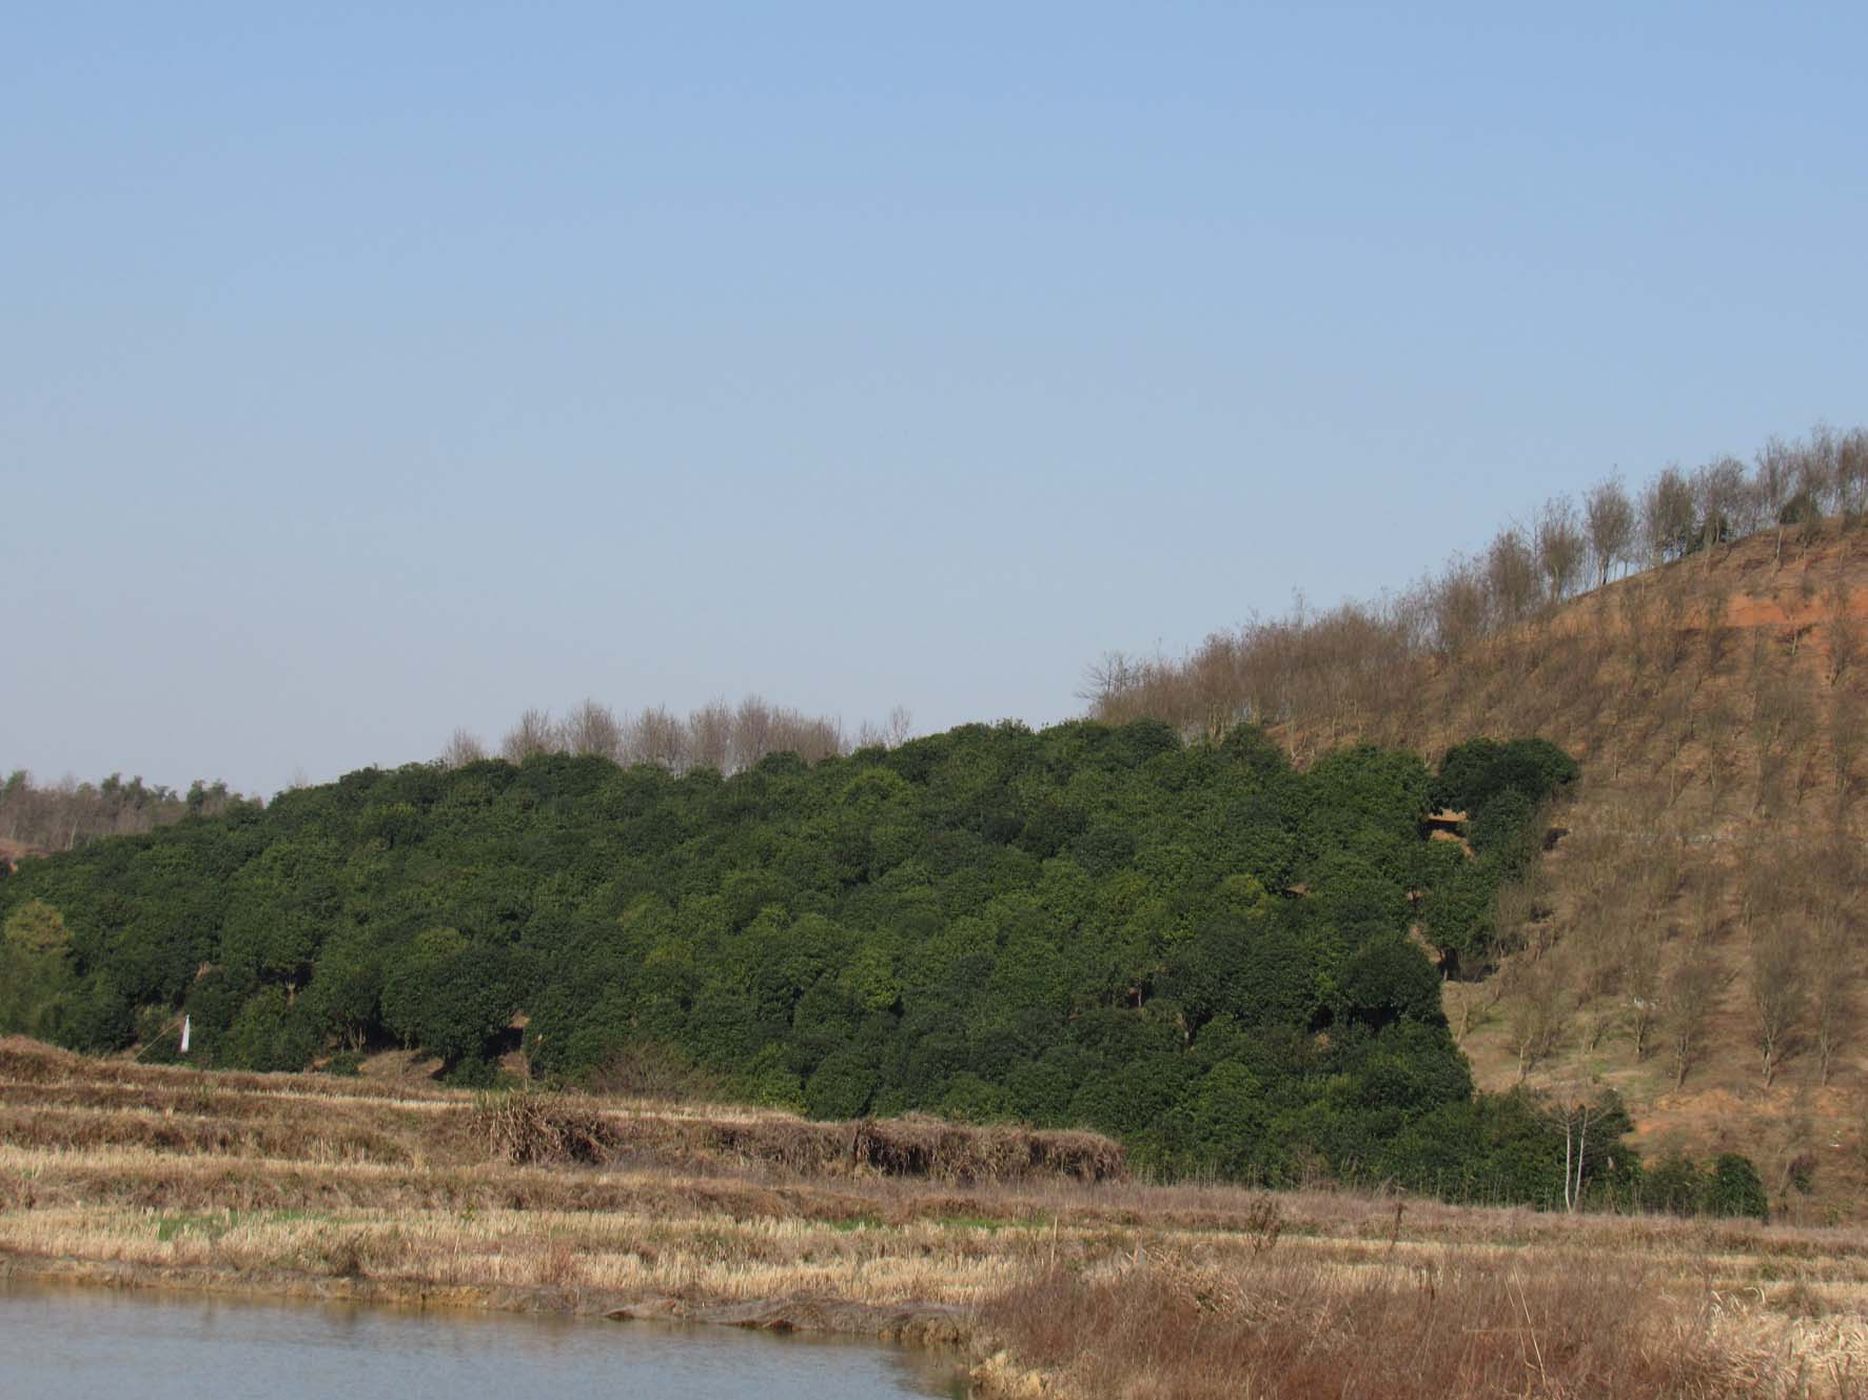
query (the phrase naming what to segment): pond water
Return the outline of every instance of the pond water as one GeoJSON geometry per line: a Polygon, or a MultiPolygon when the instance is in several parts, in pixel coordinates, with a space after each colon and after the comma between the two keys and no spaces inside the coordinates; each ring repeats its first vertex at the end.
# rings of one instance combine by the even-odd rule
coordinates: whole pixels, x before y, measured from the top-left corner
{"type": "Polygon", "coordinates": [[[289,1400],[381,1396],[407,1400],[582,1400],[586,1397],[654,1397],[658,1400],[875,1400],[959,1394],[952,1369],[935,1357],[865,1342],[777,1337],[725,1328],[323,1304],[261,1303],[189,1295],[0,1285],[0,1397],[69,1400],[106,1396],[134,1400],[289,1400]]]}

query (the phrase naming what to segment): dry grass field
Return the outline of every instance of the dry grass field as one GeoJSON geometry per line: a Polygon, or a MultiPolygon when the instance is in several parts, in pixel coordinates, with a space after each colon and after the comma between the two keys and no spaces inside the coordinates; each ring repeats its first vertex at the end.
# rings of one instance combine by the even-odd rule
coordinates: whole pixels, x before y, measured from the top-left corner
{"type": "Polygon", "coordinates": [[[1149,1185],[1125,1179],[1114,1147],[1088,1135],[966,1129],[931,1123],[811,1124],[779,1114],[576,1097],[491,1096],[335,1077],[220,1074],[88,1060],[19,1039],[0,1041],[0,1275],[109,1284],[642,1316],[863,1332],[950,1348],[979,1393],[1074,1396],[1849,1395],[1868,1392],[1868,1233],[1654,1218],[1567,1217],[1321,1192],[1270,1194],[1223,1186],[1149,1185]]]}

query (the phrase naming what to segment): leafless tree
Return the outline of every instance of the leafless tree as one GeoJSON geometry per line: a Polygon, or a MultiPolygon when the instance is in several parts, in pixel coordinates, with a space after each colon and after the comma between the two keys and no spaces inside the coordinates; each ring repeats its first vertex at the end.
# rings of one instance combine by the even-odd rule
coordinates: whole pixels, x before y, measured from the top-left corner
{"type": "Polygon", "coordinates": [[[1834,472],[1839,511],[1847,522],[1859,521],[1868,510],[1868,428],[1858,427],[1841,436],[1836,443],[1834,472]]]}
{"type": "Polygon", "coordinates": [[[1540,600],[1540,582],[1537,562],[1521,530],[1514,527],[1500,532],[1488,550],[1485,568],[1485,580],[1490,597],[1492,612],[1499,625],[1510,626],[1529,616],[1540,600]]]}
{"type": "MultiPolygon", "coordinates": [[[[748,768],[770,753],[793,752],[813,763],[851,750],[840,721],[771,705],[757,696],[749,696],[735,708],[716,700],[682,717],[659,705],[622,719],[602,704],[590,699],[573,708],[562,722],[554,722],[546,710],[529,709],[503,740],[502,755],[516,762],[543,752],[605,757],[620,764],[652,764],[680,773],[701,765],[728,775],[748,768]]],[[[881,742],[909,732],[908,711],[897,707],[887,729],[865,726],[881,742]]],[[[467,736],[456,734],[445,761],[468,761],[478,750],[467,736]]]]}
{"type": "MultiPolygon", "coordinates": [[[[1720,608],[1700,583],[1668,596],[1655,579],[1615,591],[1623,615],[1600,626],[1526,633],[1541,604],[1572,592],[1569,532],[1581,531],[1588,572],[1600,586],[1645,555],[1660,564],[1791,515],[1798,484],[1818,484],[1822,500],[1841,500],[1844,456],[1854,463],[1868,448],[1868,436],[1817,433],[1808,441],[1766,444],[1750,481],[1731,459],[1718,459],[1689,477],[1671,466],[1641,494],[1638,509],[1618,481],[1605,481],[1588,494],[1579,521],[1561,500],[1550,505],[1529,534],[1509,529],[1476,561],[1459,560],[1397,597],[1316,612],[1300,604],[1287,616],[1213,635],[1182,658],[1112,656],[1092,671],[1086,696],[1096,717],[1116,723],[1147,716],[1164,720],[1191,736],[1216,737],[1244,717],[1281,728],[1300,765],[1320,748],[1351,739],[1433,745],[1456,740],[1476,709],[1507,728],[1541,730],[1554,725],[1601,730],[1642,711],[1654,664],[1692,655],[1702,603],[1711,602],[1704,634],[1707,675],[1727,664],[1720,608]],[[1488,665],[1438,667],[1481,641],[1492,644],[1488,665]],[[1626,657],[1636,674],[1609,682],[1603,667],[1618,668],[1626,657]]],[[[1615,735],[1603,750],[1616,775],[1642,743],[1615,735]]]]}
{"type": "Polygon", "coordinates": [[[786,707],[774,711],[771,742],[773,751],[794,753],[812,763],[844,751],[845,745],[840,723],[831,719],[807,716],[786,707]]]}
{"type": "Polygon", "coordinates": [[[685,725],[664,706],[653,706],[643,710],[630,721],[623,744],[623,751],[631,763],[654,764],[678,773],[685,770],[687,758],[687,734],[685,725]]]}
{"type": "Polygon", "coordinates": [[[459,768],[485,759],[488,755],[484,745],[475,735],[463,728],[456,728],[443,751],[441,762],[447,769],[459,768]]]}
{"type": "Polygon", "coordinates": [[[741,769],[751,767],[773,750],[772,745],[773,718],[771,708],[760,696],[750,695],[742,700],[735,713],[733,753],[734,767],[741,769]]]}
{"type": "Polygon", "coordinates": [[[1817,519],[1829,513],[1835,503],[1838,483],[1838,461],[1840,441],[1834,431],[1826,425],[1819,424],[1797,448],[1794,455],[1795,479],[1794,484],[1797,495],[1807,501],[1810,508],[1806,515],[1817,519]]]}
{"type": "Polygon", "coordinates": [[[1758,767],[1757,812],[1774,808],[1781,793],[1785,763],[1797,754],[1802,740],[1811,727],[1809,696],[1793,675],[1765,665],[1752,674],[1752,730],[1758,767]]]}
{"type": "Polygon", "coordinates": [[[1595,569],[1598,587],[1605,585],[1614,571],[1632,562],[1637,518],[1635,507],[1622,483],[1616,477],[1599,482],[1590,492],[1585,503],[1585,521],[1591,561],[1595,569]]]}
{"type": "Polygon", "coordinates": [[[913,720],[912,711],[904,705],[898,704],[891,708],[884,728],[885,742],[889,748],[896,748],[906,743],[913,736],[913,720]]]}
{"type": "Polygon", "coordinates": [[[1795,452],[1791,445],[1779,436],[1771,436],[1756,455],[1752,480],[1754,496],[1760,516],[1776,528],[1775,564],[1781,567],[1785,532],[1785,512],[1795,488],[1795,452]]]}
{"type": "Polygon", "coordinates": [[[1643,673],[1657,661],[1659,629],[1653,623],[1657,592],[1652,579],[1639,578],[1628,581],[1617,591],[1616,598],[1620,624],[1625,632],[1629,658],[1637,682],[1643,678],[1643,673]]]}
{"type": "Polygon", "coordinates": [[[1435,647],[1446,654],[1457,655],[1467,646],[1481,637],[1486,627],[1487,599],[1485,586],[1478,569],[1467,561],[1454,561],[1432,587],[1430,609],[1435,647]]]}
{"type": "Polygon", "coordinates": [[[1863,632],[1862,621],[1853,608],[1847,572],[1840,568],[1824,592],[1825,627],[1829,664],[1829,680],[1833,686],[1856,664],[1863,651],[1863,632]]]}
{"type": "Polygon", "coordinates": [[[607,707],[592,699],[586,699],[573,709],[562,724],[562,740],[571,753],[580,756],[594,756],[616,761],[623,750],[623,729],[614,713],[607,707]]]}
{"type": "Polygon", "coordinates": [[[1805,945],[1800,926],[1793,922],[1762,927],[1754,937],[1750,960],[1748,985],[1764,1085],[1770,1087],[1801,1026],[1808,998],[1805,945]]]}
{"type": "Polygon", "coordinates": [[[1723,457],[1702,467],[1695,474],[1691,485],[1698,522],[1698,539],[1710,567],[1714,546],[1748,532],[1751,510],[1749,503],[1751,492],[1743,464],[1735,458],[1723,457]]]}
{"type": "Polygon", "coordinates": [[[561,736],[548,711],[529,707],[502,740],[501,751],[505,758],[515,763],[544,754],[561,751],[563,746],[561,736]]]}
{"type": "Polygon", "coordinates": [[[1838,814],[1846,814],[1853,802],[1860,782],[1858,765],[1868,727],[1868,711],[1859,695],[1849,688],[1838,688],[1832,694],[1829,715],[1828,735],[1838,814]]]}
{"type": "Polygon", "coordinates": [[[1585,534],[1579,523],[1574,505],[1568,497],[1557,497],[1548,502],[1539,516],[1535,536],[1537,562],[1542,573],[1546,596],[1554,602],[1564,601],[1573,594],[1584,570],[1588,547],[1585,534]]]}
{"type": "Polygon", "coordinates": [[[732,710],[724,700],[716,700],[696,709],[689,718],[689,751],[693,765],[724,773],[731,772],[734,718],[732,710]]]}
{"type": "Polygon", "coordinates": [[[1564,1024],[1564,989],[1555,969],[1541,958],[1517,964],[1513,980],[1513,992],[1508,1003],[1508,1025],[1513,1049],[1516,1053],[1520,1080],[1554,1051],[1560,1041],[1564,1024]]]}
{"type": "Polygon", "coordinates": [[[1627,1019],[1636,1061],[1644,1060],[1650,1052],[1650,1038],[1662,1011],[1662,987],[1660,977],[1660,948],[1652,927],[1633,920],[1628,931],[1623,978],[1628,1005],[1627,1019]]]}
{"type": "Polygon", "coordinates": [[[1681,1087],[1703,1052],[1703,1040],[1707,1024],[1728,979],[1703,943],[1689,948],[1668,979],[1666,989],[1668,1035],[1673,1055],[1675,1089],[1681,1087]]]}
{"type": "Polygon", "coordinates": [[[1725,575],[1715,575],[1702,581],[1701,594],[1703,600],[1707,671],[1716,672],[1724,661],[1727,644],[1730,639],[1730,610],[1733,586],[1730,577],[1725,575]]]}
{"type": "Polygon", "coordinates": [[[1569,1085],[1558,1090],[1558,1098],[1545,1113],[1564,1136],[1564,1198],[1566,1211],[1574,1212],[1580,1208],[1591,1128],[1599,1128],[1600,1107],[1578,1096],[1586,1091],[1580,1085],[1569,1085]]]}
{"type": "Polygon", "coordinates": [[[1817,972],[1811,980],[1810,1014],[1812,1047],[1816,1055],[1818,1084],[1828,1085],[1837,1056],[1853,1042],[1857,1026],[1856,991],[1859,978],[1854,921],[1839,903],[1824,899],[1813,913],[1812,961],[1817,972]]]}
{"type": "Polygon", "coordinates": [[[222,782],[195,782],[185,795],[165,786],[146,784],[140,776],[126,780],[114,773],[100,782],[81,782],[69,777],[51,786],[35,783],[25,770],[15,770],[0,783],[0,836],[33,850],[62,852],[103,836],[140,834],[177,821],[190,814],[213,815],[240,798],[222,782]]]}
{"type": "Polygon", "coordinates": [[[1643,496],[1641,519],[1643,538],[1651,562],[1660,563],[1679,558],[1688,551],[1697,534],[1694,493],[1691,485],[1677,467],[1669,466],[1655,479],[1643,496]]]}
{"type": "Polygon", "coordinates": [[[1678,670],[1690,652],[1691,637],[1690,622],[1696,590],[1687,576],[1679,571],[1661,574],[1655,581],[1654,595],[1659,607],[1661,656],[1668,673],[1678,670]]]}

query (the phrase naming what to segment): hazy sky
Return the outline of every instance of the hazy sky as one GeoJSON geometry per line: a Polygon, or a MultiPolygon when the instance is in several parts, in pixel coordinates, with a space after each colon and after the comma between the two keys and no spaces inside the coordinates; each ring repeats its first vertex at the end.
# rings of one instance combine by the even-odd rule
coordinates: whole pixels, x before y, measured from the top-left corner
{"type": "Polygon", "coordinates": [[[0,767],[177,782],[217,774],[250,791],[433,755],[456,724],[494,738],[524,705],[692,703],[748,690],[852,722],[906,703],[921,729],[1015,714],[1037,723],[1074,712],[1085,666],[1109,649],[1179,649],[1251,613],[1397,586],[1558,490],[1755,446],[1769,433],[1868,420],[1868,144],[1860,5],[1598,5],[307,5],[17,4],[0,23],[0,767]]]}

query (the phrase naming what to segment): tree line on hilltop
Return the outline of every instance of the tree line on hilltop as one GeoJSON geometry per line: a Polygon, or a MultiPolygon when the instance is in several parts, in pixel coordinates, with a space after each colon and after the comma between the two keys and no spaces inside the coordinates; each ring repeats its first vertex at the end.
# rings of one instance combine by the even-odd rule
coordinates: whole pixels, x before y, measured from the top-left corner
{"type": "Polygon", "coordinates": [[[52,785],[36,784],[28,772],[14,769],[0,784],[0,838],[24,848],[47,852],[68,850],[98,837],[142,833],[191,815],[217,815],[240,798],[222,782],[195,781],[184,793],[165,786],[146,784],[140,776],[125,780],[115,773],[97,783],[66,780],[52,785]]]}
{"type": "MultiPolygon", "coordinates": [[[[695,767],[730,775],[752,767],[771,753],[793,753],[808,763],[848,754],[855,748],[898,745],[909,737],[913,721],[906,707],[896,706],[883,726],[864,722],[852,738],[839,720],[773,704],[754,693],[734,705],[718,699],[682,715],[660,705],[622,714],[590,698],[558,717],[543,709],[527,709],[503,737],[497,753],[513,763],[549,753],[602,758],[623,766],[649,763],[679,774],[695,767]]],[[[456,729],[439,759],[447,767],[458,767],[490,757],[488,749],[474,734],[456,729]]]]}
{"type": "Polygon", "coordinates": [[[1636,492],[1614,477],[1598,483],[1580,502],[1563,495],[1546,502],[1529,525],[1510,524],[1476,557],[1454,557],[1436,575],[1379,602],[1350,601],[1318,613],[1300,603],[1291,615],[1214,633],[1184,657],[1109,655],[1090,670],[1086,696],[1094,716],[1113,723],[1144,716],[1166,720],[1189,732],[1219,733],[1244,718],[1267,725],[1304,724],[1382,709],[1399,668],[1426,657],[1458,658],[1478,645],[1540,619],[1553,608],[1631,571],[1673,562],[1767,530],[1776,532],[1776,553],[1814,538],[1831,516],[1851,526],[1868,516],[1868,428],[1839,432],[1821,426],[1800,440],[1769,440],[1750,465],[1722,456],[1690,472],[1670,466],[1636,492]]]}
{"type": "MultiPolygon", "coordinates": [[[[732,775],[775,753],[795,753],[807,762],[850,753],[856,747],[901,744],[912,731],[910,711],[897,705],[883,725],[863,722],[852,736],[837,718],[811,715],[752,694],[733,705],[718,699],[681,716],[662,705],[622,713],[589,698],[558,717],[539,707],[527,709],[501,739],[497,753],[515,763],[546,753],[601,757],[620,765],[653,764],[677,773],[700,767],[732,775]]],[[[0,783],[0,838],[28,851],[62,852],[99,837],[140,834],[191,815],[218,815],[234,802],[262,802],[230,790],[227,782],[198,780],[183,791],[116,773],[96,783],[68,778],[54,784],[36,783],[29,772],[17,768],[0,783]]],[[[456,729],[436,762],[458,768],[491,756],[488,747],[470,731],[456,729]]]]}

